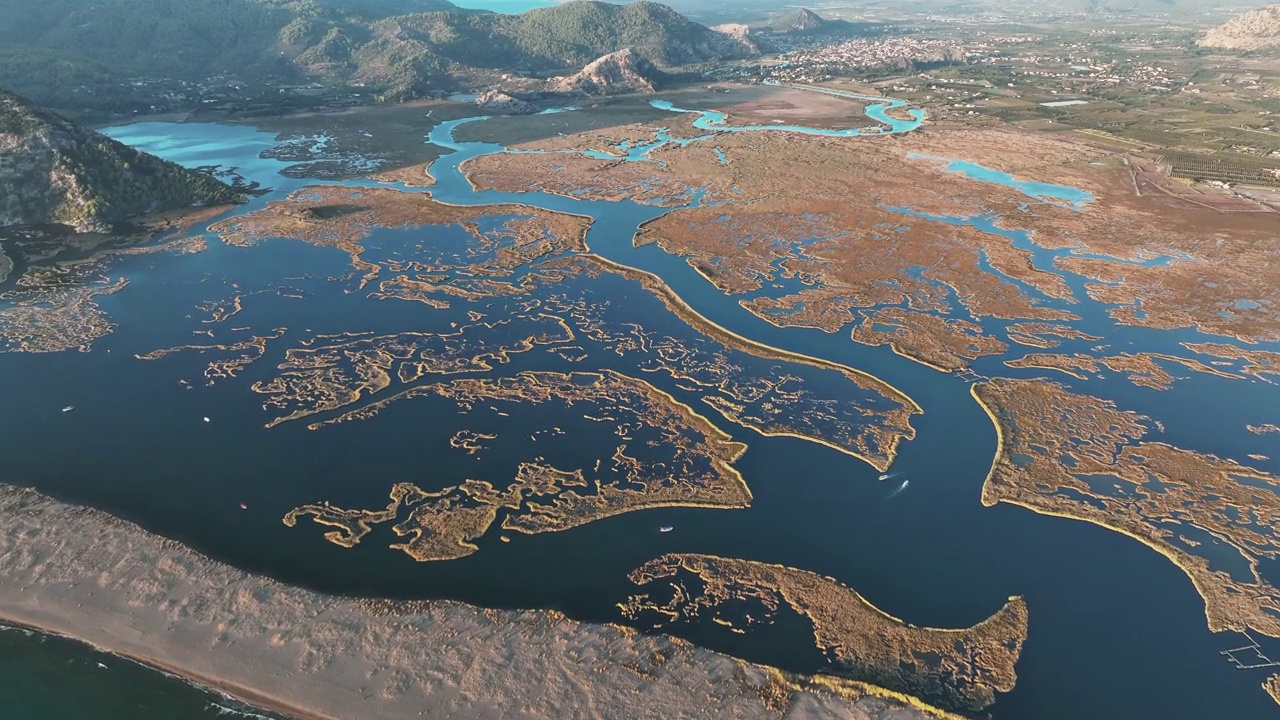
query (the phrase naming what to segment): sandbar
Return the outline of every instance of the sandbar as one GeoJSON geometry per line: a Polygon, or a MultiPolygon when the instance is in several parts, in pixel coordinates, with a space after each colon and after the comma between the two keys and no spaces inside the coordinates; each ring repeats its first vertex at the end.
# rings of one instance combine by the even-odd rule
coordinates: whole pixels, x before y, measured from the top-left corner
{"type": "Polygon", "coordinates": [[[310,720],[436,718],[472,719],[601,718],[847,718],[861,720],[920,720],[956,718],[908,697],[863,684],[822,677],[796,676],[699,648],[676,638],[643,635],[620,626],[579,623],[553,611],[497,611],[446,601],[386,601],[326,596],[244,572],[99,511],[63,503],[26,489],[0,485],[0,619],[85,641],[222,691],[253,704],[310,720]]]}

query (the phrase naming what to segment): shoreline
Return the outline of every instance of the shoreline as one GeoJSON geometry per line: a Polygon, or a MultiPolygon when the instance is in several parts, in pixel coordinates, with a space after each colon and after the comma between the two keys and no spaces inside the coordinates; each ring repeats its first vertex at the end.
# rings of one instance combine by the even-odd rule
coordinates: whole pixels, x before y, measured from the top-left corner
{"type": "Polygon", "coordinates": [[[226,683],[214,678],[204,677],[184,671],[147,656],[125,653],[97,645],[76,635],[58,631],[9,617],[0,609],[0,626],[45,637],[54,637],[71,642],[95,652],[122,659],[140,666],[151,672],[175,679],[191,687],[255,709],[298,720],[340,720],[328,716],[314,714],[293,706],[278,703],[270,697],[239,686],[226,683]]]}
{"type": "MultiPolygon", "coordinates": [[[[984,410],[997,430],[997,451],[982,486],[981,503],[986,508],[1003,503],[1030,511],[1038,515],[1086,523],[1138,542],[1168,561],[1185,575],[1201,600],[1208,630],[1212,632],[1245,632],[1253,630],[1269,637],[1277,637],[1276,630],[1264,623],[1258,624],[1257,618],[1270,618],[1265,605],[1253,619],[1230,612],[1232,605],[1223,598],[1236,599],[1226,591],[1214,592],[1213,573],[1207,561],[1189,552],[1181,552],[1170,544],[1162,544],[1155,538],[1131,526],[1127,527],[1106,512],[1084,513],[1059,509],[1044,503],[1044,496],[1026,495],[1018,485],[1000,476],[1009,450],[1009,421],[1004,419],[997,403],[981,395],[990,386],[990,381],[971,385],[970,394],[984,410]]],[[[1152,441],[1139,444],[1135,447],[1161,447],[1176,449],[1164,442],[1152,441]]],[[[1266,587],[1254,569],[1256,581],[1266,587]]],[[[1258,587],[1246,583],[1244,587],[1258,587]]]]}
{"type": "Polygon", "coordinates": [[[69,638],[254,706],[304,720],[402,720],[406,717],[517,719],[599,717],[599,707],[618,717],[768,719],[878,716],[889,711],[902,720],[953,720],[958,717],[882,688],[830,677],[793,675],[694,646],[678,638],[644,635],[621,625],[580,623],[554,611],[488,610],[450,601],[389,601],[328,596],[245,573],[106,513],[57,501],[28,489],[0,485],[0,616],[7,623],[69,638]]]}

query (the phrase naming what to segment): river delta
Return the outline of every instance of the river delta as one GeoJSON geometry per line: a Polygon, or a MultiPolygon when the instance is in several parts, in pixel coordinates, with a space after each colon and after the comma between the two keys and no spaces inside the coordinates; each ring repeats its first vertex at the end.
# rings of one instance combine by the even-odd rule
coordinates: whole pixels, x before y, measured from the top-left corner
{"type": "Polygon", "coordinates": [[[425,167],[368,167],[341,181],[289,176],[274,133],[240,125],[142,122],[108,129],[116,139],[190,166],[227,166],[272,192],[143,242],[125,237],[63,250],[20,238],[5,242],[15,267],[0,289],[0,375],[17,388],[4,419],[11,481],[115,514],[230,565],[321,592],[409,601],[451,599],[491,608],[551,608],[579,621],[632,624],[792,673],[824,673],[873,684],[963,713],[1008,718],[1271,716],[1280,667],[1249,659],[1280,654],[1277,504],[1280,308],[1265,218],[1219,214],[1132,194],[1126,158],[1083,142],[1018,130],[933,125],[920,111],[832,88],[726,86],[721,91],[515,118],[470,117],[456,103],[422,108],[422,136],[441,156],[425,167]]]}

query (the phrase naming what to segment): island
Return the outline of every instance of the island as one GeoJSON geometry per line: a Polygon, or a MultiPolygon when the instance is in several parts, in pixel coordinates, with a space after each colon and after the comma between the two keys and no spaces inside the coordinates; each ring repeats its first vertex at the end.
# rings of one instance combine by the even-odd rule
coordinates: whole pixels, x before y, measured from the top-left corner
{"type": "Polygon", "coordinates": [[[468,379],[418,386],[332,419],[333,424],[376,415],[393,403],[433,396],[449,399],[469,414],[481,408],[527,428],[533,415],[561,418],[566,428],[554,434],[593,439],[598,456],[586,467],[558,468],[543,458],[558,449],[540,444],[537,457],[521,460],[509,485],[496,487],[491,480],[473,479],[434,492],[407,482],[392,487],[390,504],[381,510],[345,509],[326,502],[301,506],[286,514],[282,522],[291,527],[308,515],[318,524],[338,528],[324,534],[327,540],[343,547],[353,547],[378,524],[405,518],[393,527],[395,534],[409,540],[390,546],[419,561],[463,558],[479,549],[472,541],[486,533],[504,510],[503,528],[529,534],[562,531],[616,515],[649,508],[679,506],[727,509],[747,507],[752,494],[734,465],[746,448],[685,405],[642,380],[609,371],[601,373],[570,373],[528,372],[502,379],[468,379]],[[604,426],[603,438],[591,432],[591,424],[604,426]]]}
{"type": "Polygon", "coordinates": [[[634,620],[657,616],[659,628],[668,623],[709,616],[717,623],[741,632],[776,617],[783,605],[812,622],[815,643],[839,673],[926,698],[936,698],[944,705],[968,712],[980,711],[995,702],[994,693],[1012,691],[1016,680],[1014,668],[1027,635],[1028,612],[1023,598],[1013,597],[995,614],[970,628],[953,630],[913,626],[882,612],[853,590],[831,578],[793,568],[753,561],[692,554],[669,554],[651,561],[631,572],[630,579],[645,591],[620,606],[624,615],[634,620]],[[666,602],[654,598],[661,580],[669,584],[666,602]]]}
{"type": "Polygon", "coordinates": [[[1263,576],[1259,565],[1280,555],[1280,546],[1268,529],[1280,515],[1280,477],[1228,459],[1142,440],[1153,428],[1152,418],[1119,408],[1113,401],[1071,392],[1059,384],[1041,380],[997,379],[971,386],[974,398],[985,408],[999,431],[999,449],[982,491],[982,504],[1011,503],[1040,513],[1090,522],[1138,540],[1170,560],[1187,574],[1203,599],[1210,630],[1254,630],[1280,638],[1280,589],[1263,576]],[[1232,553],[1206,555],[1200,545],[1208,538],[1225,544],[1232,553]]]}

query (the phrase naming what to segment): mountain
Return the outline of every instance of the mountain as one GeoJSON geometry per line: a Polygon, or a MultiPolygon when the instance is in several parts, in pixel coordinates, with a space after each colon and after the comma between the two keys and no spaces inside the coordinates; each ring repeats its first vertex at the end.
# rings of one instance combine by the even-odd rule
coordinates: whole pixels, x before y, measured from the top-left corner
{"type": "Polygon", "coordinates": [[[737,39],[686,19],[665,5],[644,1],[620,5],[588,0],[576,0],[555,6],[534,9],[518,15],[460,11],[424,13],[392,17],[371,26],[372,38],[352,54],[356,78],[391,88],[397,95],[410,95],[440,83],[440,77],[478,71],[552,73],[580,67],[598,57],[629,47],[658,63],[669,66],[751,56],[755,51],[737,39]]]}
{"type": "Polygon", "coordinates": [[[270,62],[270,52],[286,32],[297,32],[300,26],[365,23],[400,13],[457,9],[445,0],[38,0],[0,0],[0,46],[8,56],[18,51],[39,51],[77,65],[109,72],[151,74],[163,67],[171,76],[201,77],[236,70],[238,64],[270,62]]]}
{"type": "Polygon", "coordinates": [[[0,90],[0,225],[65,224],[81,231],[105,230],[113,223],[144,214],[198,206],[234,203],[244,199],[236,190],[211,177],[133,149],[107,137],[67,121],[11,93],[0,90]]]}
{"type": "Polygon", "coordinates": [[[1204,47],[1208,47],[1241,50],[1254,50],[1280,46],[1280,5],[1272,5],[1244,13],[1208,31],[1197,43],[1204,47]]]}
{"type": "Polygon", "coordinates": [[[755,27],[766,36],[781,36],[836,35],[852,35],[867,36],[883,34],[886,28],[883,24],[875,22],[862,22],[856,23],[841,19],[827,19],[808,9],[798,8],[789,12],[774,15],[765,22],[755,27]]]}
{"type": "Polygon", "coordinates": [[[767,25],[767,29],[773,32],[783,34],[800,34],[812,32],[822,29],[827,25],[827,21],[815,13],[805,8],[800,8],[772,19],[767,25]]]}
{"type": "MultiPolygon", "coordinates": [[[[667,6],[645,0],[619,5],[591,0],[575,0],[550,7],[534,9],[519,15],[487,15],[487,19],[476,18],[480,24],[490,24],[492,39],[508,41],[525,56],[526,62],[533,61],[548,66],[581,65],[610,52],[631,48],[656,62],[666,65],[682,65],[750,55],[752,51],[733,37],[689,20],[667,6]]],[[[488,48],[477,48],[487,54],[488,48]]]]}
{"type": "Polygon", "coordinates": [[[160,78],[208,85],[231,81],[252,84],[314,79],[336,83],[361,83],[395,99],[452,87],[470,74],[527,71],[545,76],[577,68],[605,54],[631,47],[661,65],[683,65],[752,55],[759,51],[749,40],[694,23],[667,6],[644,0],[623,5],[577,0],[513,15],[461,9],[443,0],[39,0],[0,0],[0,84],[56,107],[110,109],[131,86],[160,78]]]}
{"type": "Polygon", "coordinates": [[[660,81],[661,73],[652,62],[630,47],[601,57],[588,64],[578,73],[552,81],[547,88],[553,92],[576,93],[591,95],[604,95],[645,92],[655,92],[655,81],[660,81]]]}

